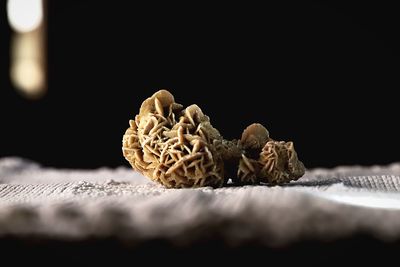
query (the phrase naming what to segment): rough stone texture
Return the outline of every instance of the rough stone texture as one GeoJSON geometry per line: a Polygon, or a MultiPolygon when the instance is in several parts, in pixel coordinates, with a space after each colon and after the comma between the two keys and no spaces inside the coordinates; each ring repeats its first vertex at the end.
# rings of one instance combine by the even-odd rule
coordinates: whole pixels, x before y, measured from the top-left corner
{"type": "Polygon", "coordinates": [[[267,130],[260,124],[255,123],[246,128],[243,133],[240,141],[234,140],[230,141],[223,139],[222,135],[211,124],[210,120],[197,105],[191,105],[186,108],[176,103],[172,94],[165,90],[160,90],[144,101],[137,116],[129,122],[130,126],[126,131],[123,137],[122,148],[124,156],[135,170],[143,174],[153,180],[162,184],[168,188],[184,188],[209,186],[220,187],[231,179],[236,184],[257,184],[261,182],[272,184],[283,184],[299,178],[303,175],[305,170],[304,166],[298,159],[292,142],[277,142],[271,139],[267,130]]]}
{"type": "Polygon", "coordinates": [[[218,187],[224,183],[224,169],[221,154],[217,152],[215,142],[221,142],[222,138],[217,130],[212,127],[208,117],[204,115],[198,106],[192,105],[183,110],[181,105],[175,103],[173,96],[168,92],[163,90],[156,93],[142,104],[139,115],[136,116],[135,121],[130,121],[130,125],[123,138],[123,152],[125,157],[131,164],[134,169],[169,188],[213,186],[218,187]]]}

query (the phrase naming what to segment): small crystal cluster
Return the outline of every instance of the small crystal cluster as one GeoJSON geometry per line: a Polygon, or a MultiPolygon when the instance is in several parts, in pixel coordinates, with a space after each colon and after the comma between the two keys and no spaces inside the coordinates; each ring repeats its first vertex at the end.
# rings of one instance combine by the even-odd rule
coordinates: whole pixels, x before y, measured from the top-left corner
{"type": "Polygon", "coordinates": [[[210,186],[219,187],[225,184],[230,179],[237,184],[256,184],[260,183],[277,184],[286,183],[301,177],[305,171],[304,165],[298,159],[292,142],[278,142],[270,138],[267,130],[260,124],[253,124],[245,129],[240,140],[229,141],[224,139],[217,129],[211,125],[209,117],[205,115],[197,105],[192,105],[185,108],[179,104],[175,103],[173,95],[165,90],[160,90],[142,103],[139,113],[134,120],[129,121],[130,126],[126,131],[123,137],[123,154],[133,168],[153,180],[160,183],[169,188],[180,188],[210,186]]]}

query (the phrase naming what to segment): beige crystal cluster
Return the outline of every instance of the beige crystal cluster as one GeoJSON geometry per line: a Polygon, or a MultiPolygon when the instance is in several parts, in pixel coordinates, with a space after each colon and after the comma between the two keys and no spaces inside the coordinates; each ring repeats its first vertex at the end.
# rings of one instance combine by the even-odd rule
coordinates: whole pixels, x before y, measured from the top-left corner
{"type": "Polygon", "coordinates": [[[223,186],[230,179],[237,184],[257,184],[261,183],[276,184],[283,184],[299,178],[305,173],[304,165],[298,159],[292,142],[279,142],[271,139],[267,130],[260,124],[253,124],[245,129],[240,140],[229,141],[224,139],[217,129],[212,126],[209,119],[196,104],[185,108],[181,105],[175,102],[173,95],[165,90],[160,90],[142,103],[139,113],[134,120],[129,121],[130,126],[126,131],[123,137],[123,155],[135,170],[169,188],[180,188],[210,186],[215,187],[223,186]]]}

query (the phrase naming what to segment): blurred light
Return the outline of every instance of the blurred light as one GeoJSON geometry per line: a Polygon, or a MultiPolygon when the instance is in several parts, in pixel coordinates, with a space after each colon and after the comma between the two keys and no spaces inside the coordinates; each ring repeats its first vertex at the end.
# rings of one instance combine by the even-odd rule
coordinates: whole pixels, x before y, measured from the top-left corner
{"type": "Polygon", "coordinates": [[[43,4],[42,0],[8,0],[7,6],[7,10],[8,18],[10,25],[15,31],[22,32],[27,32],[31,31],[35,29],[40,25],[43,20],[43,4]]]}
{"type": "Polygon", "coordinates": [[[11,40],[11,53],[10,76],[12,82],[16,89],[24,96],[32,99],[36,99],[44,95],[46,91],[46,80],[44,50],[43,37],[42,39],[43,34],[39,27],[37,30],[26,33],[18,33],[13,36],[11,40]]]}
{"type": "Polygon", "coordinates": [[[37,99],[41,97],[45,94],[47,89],[46,72],[46,25],[44,16],[45,12],[44,8],[45,4],[45,0],[8,0],[7,5],[7,13],[10,26],[15,31],[11,37],[10,54],[11,52],[10,63],[10,77],[15,89],[24,96],[31,99],[37,99]]]}
{"type": "Polygon", "coordinates": [[[21,89],[26,96],[31,97],[35,97],[40,95],[43,93],[44,75],[42,68],[38,62],[33,60],[27,59],[20,59],[16,61],[11,69],[11,78],[14,82],[15,86],[21,89]]]}

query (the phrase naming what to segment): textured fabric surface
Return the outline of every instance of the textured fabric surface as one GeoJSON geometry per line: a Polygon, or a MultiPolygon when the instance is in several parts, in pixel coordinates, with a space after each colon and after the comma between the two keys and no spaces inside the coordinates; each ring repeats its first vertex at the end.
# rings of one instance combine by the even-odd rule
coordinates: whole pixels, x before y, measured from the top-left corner
{"type": "Polygon", "coordinates": [[[166,189],[126,167],[111,169],[105,168],[94,170],[72,170],[44,168],[33,162],[17,158],[2,158],[0,162],[0,235],[35,235],[65,240],[92,237],[115,237],[134,242],[139,242],[155,238],[163,238],[174,242],[186,244],[210,236],[217,237],[229,243],[236,244],[251,241],[256,241],[267,245],[278,246],[304,239],[333,240],[362,233],[386,241],[400,240],[400,163],[387,166],[361,167],[340,167],[333,169],[310,169],[302,179],[284,186],[250,186],[213,189],[208,187],[196,189],[166,189]]]}

